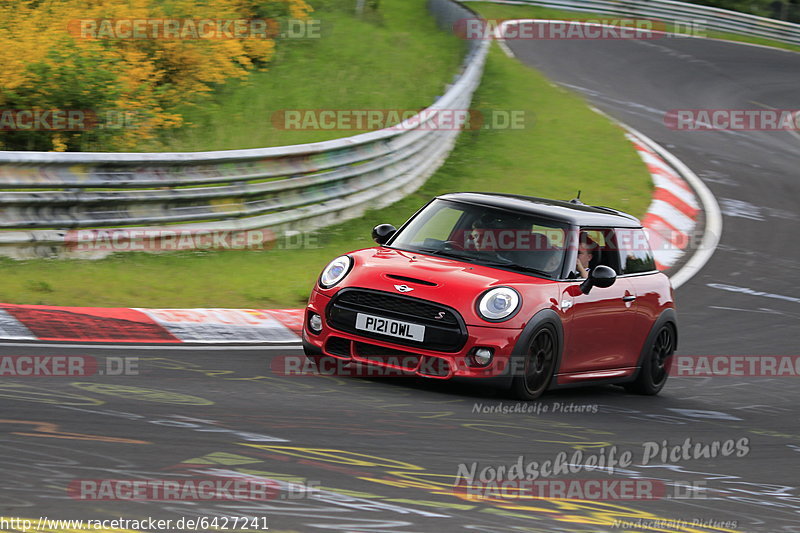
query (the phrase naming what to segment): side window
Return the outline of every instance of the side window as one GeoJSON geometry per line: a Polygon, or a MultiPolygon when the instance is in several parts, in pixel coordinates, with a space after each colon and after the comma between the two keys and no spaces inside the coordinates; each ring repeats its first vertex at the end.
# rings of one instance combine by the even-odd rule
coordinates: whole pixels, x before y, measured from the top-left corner
{"type": "Polygon", "coordinates": [[[607,228],[581,228],[579,236],[580,248],[586,248],[591,254],[588,267],[590,269],[600,265],[604,265],[610,267],[619,275],[621,271],[620,266],[620,259],[617,249],[616,241],[614,230],[607,228]]]}
{"type": "Polygon", "coordinates": [[[631,274],[649,272],[656,270],[655,260],[645,232],[641,229],[619,229],[617,232],[619,254],[622,270],[622,274],[631,274]]]}

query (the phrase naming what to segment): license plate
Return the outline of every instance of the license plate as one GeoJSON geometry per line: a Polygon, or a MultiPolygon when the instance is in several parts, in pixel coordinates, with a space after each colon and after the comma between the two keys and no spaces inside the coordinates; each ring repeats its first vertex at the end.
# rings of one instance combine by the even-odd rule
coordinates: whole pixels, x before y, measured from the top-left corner
{"type": "Polygon", "coordinates": [[[425,326],[359,313],[357,313],[355,325],[356,329],[422,342],[424,340],[425,326]]]}

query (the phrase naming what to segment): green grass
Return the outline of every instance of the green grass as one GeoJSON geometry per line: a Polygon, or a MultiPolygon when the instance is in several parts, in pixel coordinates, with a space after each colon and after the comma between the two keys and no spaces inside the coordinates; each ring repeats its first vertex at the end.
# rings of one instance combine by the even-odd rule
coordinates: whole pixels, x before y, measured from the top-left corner
{"type": "Polygon", "coordinates": [[[434,195],[455,191],[485,191],[515,193],[563,199],[572,198],[580,188],[584,200],[593,204],[610,205],[642,216],[649,202],[652,185],[646,168],[619,128],[589,109],[579,96],[551,85],[544,76],[505,56],[495,45],[489,55],[482,83],[474,99],[473,108],[528,112],[523,129],[464,131],[450,158],[419,191],[384,209],[368,212],[364,217],[322,230],[316,236],[318,248],[287,250],[185,253],[164,255],[122,254],[100,261],[59,260],[1,261],[4,282],[0,288],[0,301],[60,305],[157,307],[242,307],[273,308],[302,306],[320,270],[332,257],[356,248],[371,246],[370,230],[377,223],[387,222],[398,225],[434,195]]]}
{"type": "MultiPolygon", "coordinates": [[[[465,49],[465,42],[439,29],[427,12],[424,0],[382,0],[378,12],[356,18],[351,11],[355,3],[349,0],[326,1],[311,17],[320,20],[321,38],[278,41],[275,58],[268,71],[256,72],[245,82],[233,81],[220,88],[211,99],[199,105],[187,105],[177,110],[191,124],[163,135],[158,145],[141,147],[162,151],[199,151],[266,147],[322,141],[357,134],[363,131],[313,130],[287,130],[276,127],[272,120],[278,110],[319,109],[388,109],[413,110],[427,107],[442,93],[458,71],[465,49]]],[[[319,6],[321,2],[312,0],[312,5],[319,6]]]]}
{"type": "MultiPolygon", "coordinates": [[[[470,2],[469,6],[483,17],[489,19],[510,19],[527,18],[550,19],[573,19],[602,18],[602,15],[597,15],[587,12],[578,12],[533,6],[505,5],[477,2],[470,2]]],[[[800,52],[800,46],[780,42],[768,39],[715,31],[704,31],[701,37],[727,40],[767,46],[800,52]]],[[[673,24],[667,24],[667,30],[671,31],[675,29],[673,24]]],[[[616,18],[612,16],[605,16],[609,19],[616,18]]]]}

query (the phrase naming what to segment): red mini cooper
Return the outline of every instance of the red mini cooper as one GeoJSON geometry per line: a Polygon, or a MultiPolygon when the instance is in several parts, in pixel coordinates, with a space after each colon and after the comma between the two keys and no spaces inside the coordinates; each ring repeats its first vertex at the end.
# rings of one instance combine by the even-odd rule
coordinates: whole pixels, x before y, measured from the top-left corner
{"type": "Polygon", "coordinates": [[[645,233],[638,219],[610,208],[587,206],[577,200],[566,202],[521,196],[479,193],[451,193],[432,199],[398,230],[386,223],[373,228],[373,238],[380,246],[355,251],[334,259],[325,267],[311,295],[305,314],[303,342],[306,355],[317,363],[334,361],[338,364],[370,365],[428,378],[470,378],[511,388],[516,398],[534,399],[548,389],[587,384],[623,384],[627,390],[643,394],[657,394],[664,386],[677,341],[677,323],[670,280],[657,270],[645,233]]]}

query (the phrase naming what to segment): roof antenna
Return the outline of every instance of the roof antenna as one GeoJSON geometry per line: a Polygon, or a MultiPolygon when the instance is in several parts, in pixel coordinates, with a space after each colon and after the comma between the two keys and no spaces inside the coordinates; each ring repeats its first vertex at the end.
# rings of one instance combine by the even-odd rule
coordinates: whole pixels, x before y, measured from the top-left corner
{"type": "Polygon", "coordinates": [[[577,197],[569,201],[570,204],[582,205],[586,205],[580,200],[581,193],[581,190],[578,190],[577,197]]]}

